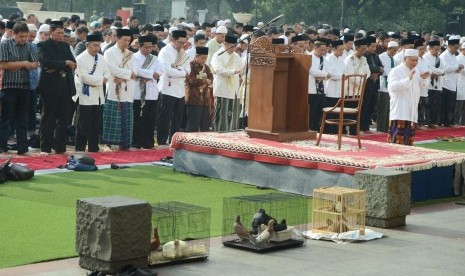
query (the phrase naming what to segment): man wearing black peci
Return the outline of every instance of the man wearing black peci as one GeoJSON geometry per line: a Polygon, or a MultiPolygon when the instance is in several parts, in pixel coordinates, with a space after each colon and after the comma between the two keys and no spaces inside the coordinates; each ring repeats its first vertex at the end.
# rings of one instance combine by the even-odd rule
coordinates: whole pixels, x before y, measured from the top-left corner
{"type": "Polygon", "coordinates": [[[64,30],[62,21],[52,21],[50,28],[50,39],[39,43],[38,46],[38,54],[41,67],[41,72],[38,89],[41,95],[43,108],[41,116],[40,133],[40,140],[41,154],[46,155],[51,153],[52,147],[58,155],[66,151],[66,138],[67,125],[70,117],[71,103],[71,98],[75,93],[75,89],[74,76],[73,72],[76,68],[76,62],[68,44],[63,41],[64,30]]]}

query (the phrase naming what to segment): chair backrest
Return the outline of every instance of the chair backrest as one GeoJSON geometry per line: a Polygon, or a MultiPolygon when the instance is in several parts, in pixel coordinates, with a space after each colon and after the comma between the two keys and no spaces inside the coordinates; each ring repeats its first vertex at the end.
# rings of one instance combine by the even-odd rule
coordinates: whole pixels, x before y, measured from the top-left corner
{"type": "Polygon", "coordinates": [[[367,77],[366,75],[356,74],[350,75],[343,75],[341,81],[342,81],[341,92],[341,98],[340,106],[342,112],[346,103],[352,102],[349,107],[351,108],[355,108],[360,111],[361,110],[367,77]]]}

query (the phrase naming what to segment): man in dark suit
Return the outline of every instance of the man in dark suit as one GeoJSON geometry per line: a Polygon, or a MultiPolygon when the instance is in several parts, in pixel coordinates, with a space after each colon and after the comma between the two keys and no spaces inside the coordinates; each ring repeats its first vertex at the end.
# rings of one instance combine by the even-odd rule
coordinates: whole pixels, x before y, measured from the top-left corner
{"type": "Polygon", "coordinates": [[[40,140],[41,154],[45,155],[50,154],[53,148],[58,155],[66,152],[66,133],[72,107],[72,102],[71,97],[75,95],[74,72],[76,68],[76,62],[68,44],[63,41],[64,30],[62,21],[52,21],[50,25],[50,39],[39,43],[38,46],[38,54],[41,67],[41,71],[38,89],[41,95],[43,108],[41,116],[40,133],[40,140]]]}

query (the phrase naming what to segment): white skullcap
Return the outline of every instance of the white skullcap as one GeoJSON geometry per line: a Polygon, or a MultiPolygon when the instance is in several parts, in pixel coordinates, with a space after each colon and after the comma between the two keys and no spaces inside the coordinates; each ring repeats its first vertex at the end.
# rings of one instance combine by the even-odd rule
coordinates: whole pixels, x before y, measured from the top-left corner
{"type": "Polygon", "coordinates": [[[362,30],[359,30],[358,33],[361,33],[365,38],[366,34],[366,31],[362,30]]]}
{"type": "Polygon", "coordinates": [[[225,19],[224,21],[225,25],[227,23],[231,23],[231,20],[229,19],[225,19]]]}
{"type": "Polygon", "coordinates": [[[317,33],[318,31],[318,34],[322,34],[326,31],[323,29],[318,29],[317,33]]]}
{"type": "Polygon", "coordinates": [[[115,29],[115,30],[119,28],[113,25],[109,28],[111,29],[115,29]]]}
{"type": "Polygon", "coordinates": [[[123,29],[129,29],[129,26],[125,26],[123,27],[121,28],[123,29]]]}
{"type": "Polygon", "coordinates": [[[178,27],[170,27],[168,31],[170,35],[174,30],[178,30],[178,27]]]}
{"type": "Polygon", "coordinates": [[[193,23],[188,23],[187,26],[188,27],[192,29],[196,27],[195,26],[193,23]]]}
{"type": "Polygon", "coordinates": [[[460,40],[461,39],[460,35],[454,35],[449,38],[450,39],[455,39],[460,40]]]}
{"type": "Polygon", "coordinates": [[[206,35],[206,32],[203,30],[197,30],[195,34],[198,35],[198,34],[202,35],[206,35]]]}
{"type": "Polygon", "coordinates": [[[350,32],[350,29],[349,28],[345,28],[343,31],[344,34],[350,32]]]}
{"type": "Polygon", "coordinates": [[[386,33],[390,36],[394,34],[394,32],[392,31],[390,31],[386,33]]]}
{"type": "Polygon", "coordinates": [[[414,49],[406,49],[405,52],[404,57],[418,57],[418,50],[414,49]]]}
{"type": "Polygon", "coordinates": [[[32,24],[27,24],[29,31],[36,31],[36,33],[38,29],[37,29],[36,25],[32,24]]]}
{"type": "Polygon", "coordinates": [[[220,26],[224,26],[225,25],[225,21],[221,20],[220,19],[217,23],[218,28],[220,26]]]}
{"type": "Polygon", "coordinates": [[[248,44],[249,44],[249,42],[250,36],[247,34],[242,34],[240,38],[241,42],[248,44]]]}
{"type": "Polygon", "coordinates": [[[258,22],[257,26],[259,27],[263,27],[264,25],[264,23],[262,22],[258,22]]]}
{"type": "Polygon", "coordinates": [[[50,25],[46,24],[42,24],[39,28],[38,32],[40,33],[45,32],[49,32],[50,30],[50,25]]]}
{"type": "Polygon", "coordinates": [[[390,41],[387,46],[389,48],[395,47],[399,47],[399,46],[398,42],[394,41],[390,41]]]}
{"type": "Polygon", "coordinates": [[[219,26],[216,30],[216,33],[219,34],[227,34],[228,32],[226,27],[222,25],[223,26],[219,26]]]}

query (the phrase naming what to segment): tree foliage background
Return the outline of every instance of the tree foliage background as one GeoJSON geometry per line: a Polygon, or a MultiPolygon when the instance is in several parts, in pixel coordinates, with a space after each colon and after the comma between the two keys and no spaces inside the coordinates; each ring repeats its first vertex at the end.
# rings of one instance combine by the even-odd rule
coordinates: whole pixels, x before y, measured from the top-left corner
{"type": "MultiPolygon", "coordinates": [[[[304,22],[308,25],[316,25],[324,23],[337,27],[343,27],[348,26],[354,29],[360,28],[394,30],[406,29],[413,30],[444,30],[446,25],[446,16],[448,12],[465,10],[465,1],[461,0],[331,0],[324,1],[318,0],[186,0],[191,16],[199,9],[209,9],[208,19],[232,18],[232,12],[248,12],[254,14],[253,23],[260,21],[266,22],[282,13],[286,17],[278,23],[291,23],[304,22]],[[343,3],[345,7],[343,20],[341,21],[343,3]]],[[[127,7],[138,1],[120,0],[31,0],[35,2],[44,2],[44,7],[49,10],[62,10],[71,9],[76,12],[84,12],[88,18],[94,10],[107,13],[114,13],[123,6],[127,7]]],[[[145,0],[149,9],[148,14],[152,22],[161,19],[170,19],[171,0],[145,0]]],[[[16,1],[10,0],[0,0],[0,6],[14,6],[16,1]]]]}

